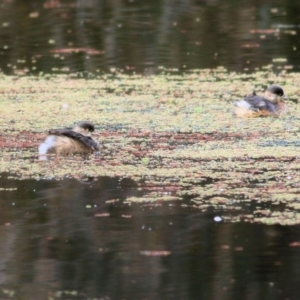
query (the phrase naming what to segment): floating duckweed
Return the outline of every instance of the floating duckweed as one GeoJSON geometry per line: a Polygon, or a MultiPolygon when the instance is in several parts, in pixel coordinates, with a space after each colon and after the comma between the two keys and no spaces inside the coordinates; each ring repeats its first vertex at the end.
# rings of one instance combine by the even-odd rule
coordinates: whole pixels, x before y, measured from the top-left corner
{"type": "MultiPolygon", "coordinates": [[[[268,224],[293,224],[299,223],[297,200],[300,189],[300,157],[299,153],[300,137],[299,125],[300,111],[297,103],[299,96],[298,84],[300,75],[284,71],[280,74],[271,73],[272,66],[267,66],[255,73],[249,74],[230,73],[224,68],[209,70],[195,70],[182,75],[172,72],[148,77],[120,74],[116,69],[112,73],[86,79],[82,74],[66,75],[43,75],[36,77],[18,77],[2,75],[0,82],[1,98],[0,173],[8,172],[10,178],[43,180],[61,180],[67,178],[77,178],[107,176],[133,179],[140,190],[146,192],[142,197],[132,197],[125,200],[129,203],[137,202],[146,203],[185,200],[184,204],[203,211],[212,207],[242,213],[237,216],[222,216],[223,222],[262,222],[268,224]],[[39,161],[36,148],[47,134],[49,129],[69,126],[81,120],[89,120],[95,124],[96,130],[92,137],[100,143],[100,155],[60,157],[49,157],[49,161],[39,161]],[[232,113],[235,102],[255,90],[259,95],[271,81],[282,85],[287,96],[293,95],[293,101],[288,103],[290,113],[279,118],[235,119],[232,113]],[[282,211],[278,215],[257,213],[251,216],[246,208],[253,202],[258,203],[271,203],[271,208],[281,202],[282,211]]],[[[15,189],[1,187],[0,192],[11,191],[15,189]]],[[[286,61],[276,59],[281,63],[286,61]]]]}

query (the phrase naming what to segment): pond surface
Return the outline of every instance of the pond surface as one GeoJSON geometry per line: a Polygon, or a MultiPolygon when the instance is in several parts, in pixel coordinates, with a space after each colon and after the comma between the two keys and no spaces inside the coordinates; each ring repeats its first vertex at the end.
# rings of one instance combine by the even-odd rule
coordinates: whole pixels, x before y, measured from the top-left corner
{"type": "MultiPolygon", "coordinates": [[[[184,185],[200,186],[206,194],[205,210],[200,208],[203,198],[196,189],[174,201],[152,200],[149,190],[126,176],[55,180],[16,180],[3,173],[0,179],[0,299],[48,300],[59,299],[256,299],[300,299],[300,226],[265,225],[252,215],[286,210],[279,221],[296,225],[299,219],[298,206],[298,166],[289,168],[287,161],[292,157],[298,165],[298,148],[284,160],[266,155],[262,147],[284,142],[298,145],[298,119],[293,116],[277,130],[278,122],[249,125],[251,135],[241,129],[243,136],[232,142],[237,148],[244,160],[230,161],[221,156],[221,163],[215,165],[196,156],[194,160],[179,151],[178,157],[169,151],[178,146],[183,151],[197,142],[187,140],[171,142],[168,136],[156,137],[166,157],[148,152],[151,144],[144,136],[136,136],[136,144],[124,148],[125,138],[121,134],[112,139],[112,148],[103,149],[105,162],[118,166],[136,164],[158,169],[176,167],[173,177],[185,166],[189,170],[201,164],[200,174],[192,173],[184,185]],[[263,143],[259,140],[247,159],[249,149],[242,144],[244,135],[253,139],[267,134],[252,132],[252,127],[271,129],[269,141],[263,143]],[[267,157],[267,168],[262,166],[259,159],[250,159],[258,148],[262,157],[267,157]],[[246,204],[235,202],[235,196],[247,195],[254,190],[246,204]],[[214,199],[216,189],[224,192],[224,183],[229,192],[226,197],[214,199]],[[221,173],[220,186],[207,188],[221,173]],[[294,141],[288,135],[283,141],[281,134],[294,131],[294,141]],[[277,203],[259,202],[260,198],[277,199],[277,203]],[[146,202],[134,203],[127,200],[143,198],[146,202]],[[282,207],[291,197],[293,206],[282,207]],[[190,201],[195,194],[199,195],[196,204],[190,201]],[[230,194],[236,188],[241,188],[242,192],[230,194]],[[249,179],[244,176],[250,164],[249,179]],[[223,172],[217,173],[221,164],[223,172]]],[[[235,1],[208,0],[114,1],[86,0],[0,0],[0,69],[4,74],[15,75],[13,84],[3,77],[0,102],[4,103],[1,118],[1,164],[6,163],[8,170],[17,170],[21,148],[31,147],[30,159],[48,127],[58,115],[55,125],[69,125],[83,116],[76,106],[84,107],[84,114],[97,120],[97,129],[110,128],[119,120],[134,121],[131,128],[141,130],[149,117],[149,128],[163,128],[154,117],[175,116],[170,130],[178,131],[178,123],[187,123],[194,132],[201,129],[197,121],[205,117],[205,129],[232,111],[227,102],[235,100],[234,76],[228,78],[227,74],[207,80],[213,82],[228,80],[219,88],[209,86],[206,81],[209,73],[192,77],[194,93],[179,82],[170,87],[160,86],[160,78],[140,87],[131,81],[122,84],[122,77],[105,76],[93,86],[70,83],[48,80],[40,85],[22,81],[22,75],[87,73],[100,74],[111,72],[149,75],[171,70],[175,75],[196,69],[224,67],[230,71],[245,73],[259,70],[268,64],[275,75],[283,70],[298,72],[300,67],[300,7],[298,1],[263,0],[235,1]],[[31,135],[9,136],[9,129],[30,131],[31,135]],[[190,107],[183,105],[184,117],[176,119],[185,96],[190,107]],[[116,94],[122,101],[109,108],[116,94]],[[145,93],[154,96],[146,107],[145,93]],[[153,93],[150,87],[155,86],[162,91],[153,93]],[[6,112],[15,103],[17,111],[6,112]],[[69,114],[59,107],[68,107],[71,102],[69,114]],[[224,110],[218,106],[222,102],[229,107],[224,110]],[[207,97],[207,106],[199,95],[207,97]],[[78,98],[90,103],[88,108],[78,98]],[[168,115],[168,104],[174,113],[168,115]],[[92,99],[99,101],[91,106],[92,99]],[[165,110],[167,115],[158,115],[165,110]]],[[[232,127],[231,116],[225,126],[209,131],[201,141],[211,155],[217,155],[226,146],[213,144],[209,150],[209,139],[215,131],[219,142],[226,140],[219,132],[232,127]]],[[[22,168],[23,173],[36,170],[36,178],[54,178],[46,175],[55,164],[38,167],[34,160],[22,168]]],[[[298,100],[299,93],[293,80],[282,76],[279,83],[288,85],[288,94],[298,100]]],[[[266,74],[264,82],[251,83],[249,78],[243,79],[249,91],[255,86],[261,89],[271,80],[266,74]]],[[[151,186],[151,194],[162,196],[165,191],[162,183],[159,187],[151,186]]],[[[246,123],[237,124],[237,128],[249,127],[246,123]]],[[[166,78],[165,84],[175,80],[166,78]]],[[[104,166],[99,162],[97,171],[104,166]]]]}
{"type": "Polygon", "coordinates": [[[1,242],[0,246],[1,260],[0,278],[1,282],[1,299],[271,299],[299,299],[300,243],[299,226],[271,226],[256,224],[215,222],[231,211],[217,211],[213,209],[203,212],[192,208],[187,201],[134,204],[125,204],[127,197],[144,195],[145,191],[137,187],[134,180],[104,177],[96,179],[88,178],[80,181],[72,179],[60,181],[40,181],[28,180],[18,181],[7,179],[7,175],[3,174],[0,183],[5,190],[0,191],[1,242]]]}
{"type": "Polygon", "coordinates": [[[33,0],[29,1],[1,0],[0,21],[0,69],[7,74],[71,73],[80,72],[102,73],[116,68],[129,72],[148,74],[156,73],[163,68],[175,68],[182,72],[186,70],[222,66],[231,71],[245,72],[251,71],[273,63],[275,70],[286,68],[298,71],[300,66],[299,51],[300,46],[299,33],[300,27],[299,23],[300,9],[298,1],[262,0],[237,1],[205,0],[123,1],[119,0],[110,2],[97,0],[33,0]]]}

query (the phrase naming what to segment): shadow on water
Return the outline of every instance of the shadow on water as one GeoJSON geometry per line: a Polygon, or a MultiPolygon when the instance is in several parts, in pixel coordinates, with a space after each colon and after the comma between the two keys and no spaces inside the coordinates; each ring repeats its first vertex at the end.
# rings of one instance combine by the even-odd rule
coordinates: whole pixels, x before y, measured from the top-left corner
{"type": "Polygon", "coordinates": [[[127,204],[123,202],[129,197],[142,197],[146,192],[138,186],[133,180],[127,179],[102,177],[97,179],[89,178],[79,181],[72,179],[61,181],[10,180],[3,173],[0,183],[1,222],[0,269],[1,299],[262,299],[297,299],[299,292],[296,287],[299,280],[300,255],[299,242],[299,226],[268,226],[258,224],[215,222],[214,217],[222,212],[212,209],[202,212],[194,208],[185,201],[154,203],[143,203],[127,204]]]}

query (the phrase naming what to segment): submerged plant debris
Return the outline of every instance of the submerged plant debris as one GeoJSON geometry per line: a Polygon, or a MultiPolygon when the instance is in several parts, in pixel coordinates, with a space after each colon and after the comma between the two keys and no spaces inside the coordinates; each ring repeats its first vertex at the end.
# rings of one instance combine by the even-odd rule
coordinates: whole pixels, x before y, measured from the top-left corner
{"type": "Polygon", "coordinates": [[[300,144],[299,73],[288,73],[284,71],[276,75],[268,67],[251,74],[230,73],[222,68],[211,70],[197,70],[178,76],[175,71],[162,71],[161,75],[150,76],[130,75],[114,72],[100,76],[65,75],[29,77],[0,76],[0,96],[1,126],[0,143],[1,159],[0,172],[8,172],[12,178],[42,180],[107,176],[133,179],[147,193],[141,198],[127,198],[126,203],[188,200],[188,206],[204,211],[213,206],[217,210],[233,212],[222,220],[288,224],[300,224],[300,158],[299,151],[300,144]],[[47,161],[39,161],[37,147],[46,136],[49,129],[68,127],[81,120],[89,120],[95,124],[96,130],[93,136],[100,144],[100,155],[63,157],[52,157],[47,161]],[[260,95],[270,83],[278,83],[289,97],[289,113],[279,118],[238,119],[233,116],[234,103],[254,90],[260,95]],[[244,207],[254,207],[250,213],[244,207]]]}

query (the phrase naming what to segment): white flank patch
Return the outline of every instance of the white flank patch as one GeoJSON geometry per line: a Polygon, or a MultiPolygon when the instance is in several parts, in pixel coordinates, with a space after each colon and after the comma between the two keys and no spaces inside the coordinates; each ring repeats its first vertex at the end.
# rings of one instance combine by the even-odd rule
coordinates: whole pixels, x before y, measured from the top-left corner
{"type": "Polygon", "coordinates": [[[48,151],[49,150],[54,147],[56,139],[56,136],[52,135],[48,136],[44,142],[40,144],[38,148],[39,154],[40,155],[46,155],[48,151]]]}
{"type": "Polygon", "coordinates": [[[241,100],[241,101],[236,102],[236,104],[238,107],[242,107],[248,110],[249,109],[251,108],[251,105],[247,102],[245,100],[241,100]]]}

